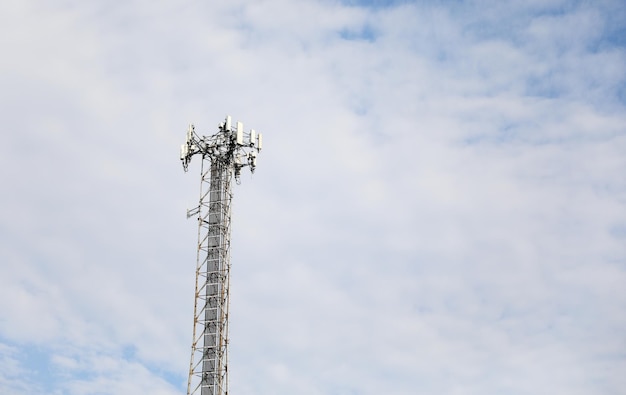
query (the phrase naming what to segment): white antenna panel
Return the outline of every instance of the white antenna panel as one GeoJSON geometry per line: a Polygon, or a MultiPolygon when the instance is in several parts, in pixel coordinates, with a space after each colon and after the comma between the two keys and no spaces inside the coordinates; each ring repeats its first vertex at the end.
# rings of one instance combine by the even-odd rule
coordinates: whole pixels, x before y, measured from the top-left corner
{"type": "Polygon", "coordinates": [[[182,146],[181,144],[180,154],[180,158],[181,160],[185,158],[187,156],[188,150],[188,146],[187,144],[183,144],[182,146]]]}
{"type": "Polygon", "coordinates": [[[236,138],[238,144],[243,145],[243,126],[242,122],[237,122],[236,138]]]}
{"type": "Polygon", "coordinates": [[[230,131],[231,129],[231,116],[227,116],[225,122],[225,129],[226,131],[230,131]]]}
{"type": "Polygon", "coordinates": [[[191,141],[192,139],[193,127],[194,126],[190,124],[188,129],[187,136],[187,142],[191,141]]]}
{"type": "Polygon", "coordinates": [[[254,129],[251,129],[250,132],[250,136],[249,141],[250,139],[250,145],[254,146],[256,142],[256,133],[254,129]]]}
{"type": "Polygon", "coordinates": [[[261,150],[262,148],[262,133],[259,133],[258,136],[258,150],[261,150]]]}

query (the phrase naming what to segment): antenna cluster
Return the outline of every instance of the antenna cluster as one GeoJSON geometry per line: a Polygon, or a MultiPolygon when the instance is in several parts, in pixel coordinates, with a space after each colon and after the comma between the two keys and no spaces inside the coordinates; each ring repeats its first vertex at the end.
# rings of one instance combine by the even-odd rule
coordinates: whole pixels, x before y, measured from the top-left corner
{"type": "Polygon", "coordinates": [[[231,116],[227,116],[225,120],[218,125],[218,132],[211,136],[200,136],[195,132],[195,128],[193,124],[189,125],[185,144],[181,145],[180,156],[184,170],[188,171],[188,165],[192,157],[196,154],[201,154],[203,158],[208,157],[214,162],[219,162],[223,165],[228,166],[232,165],[234,169],[235,178],[238,182],[241,171],[244,166],[249,166],[252,174],[256,167],[256,156],[261,151],[263,142],[261,133],[257,133],[254,129],[244,133],[243,122],[236,122],[233,129],[231,116]]]}

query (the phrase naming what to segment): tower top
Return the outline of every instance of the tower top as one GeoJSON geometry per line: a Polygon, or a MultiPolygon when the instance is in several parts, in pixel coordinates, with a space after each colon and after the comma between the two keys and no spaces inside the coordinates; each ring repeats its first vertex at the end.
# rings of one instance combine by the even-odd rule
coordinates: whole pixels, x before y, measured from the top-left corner
{"type": "Polygon", "coordinates": [[[236,180],[239,181],[241,169],[246,166],[250,167],[251,172],[254,172],[256,165],[256,156],[261,151],[263,142],[261,133],[256,133],[254,129],[244,133],[243,123],[238,121],[233,128],[231,116],[227,116],[225,120],[218,125],[218,132],[210,136],[200,136],[195,132],[195,128],[193,124],[189,125],[185,144],[181,145],[180,157],[185,173],[188,169],[188,165],[194,155],[201,154],[203,158],[208,157],[214,163],[220,163],[226,167],[233,166],[236,180]]]}

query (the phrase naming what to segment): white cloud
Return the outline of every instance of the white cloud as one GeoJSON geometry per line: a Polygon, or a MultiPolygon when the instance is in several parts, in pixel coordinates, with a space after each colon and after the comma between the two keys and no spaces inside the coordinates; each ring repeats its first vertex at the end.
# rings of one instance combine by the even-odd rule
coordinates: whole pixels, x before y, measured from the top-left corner
{"type": "Polygon", "coordinates": [[[24,365],[20,359],[25,353],[24,348],[9,345],[5,343],[0,343],[0,370],[3,374],[0,374],[0,390],[3,394],[10,395],[16,395],[26,393],[34,394],[53,393],[51,392],[44,392],[42,383],[32,379],[38,372],[24,365]]]}

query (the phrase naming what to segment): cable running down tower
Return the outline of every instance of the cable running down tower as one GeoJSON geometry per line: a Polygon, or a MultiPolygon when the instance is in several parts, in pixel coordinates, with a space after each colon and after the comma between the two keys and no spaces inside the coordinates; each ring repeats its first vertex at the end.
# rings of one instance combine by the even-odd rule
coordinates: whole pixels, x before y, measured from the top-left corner
{"type": "Polygon", "coordinates": [[[231,117],[227,116],[225,121],[220,124],[218,132],[211,136],[199,136],[191,124],[188,129],[186,143],[181,146],[180,158],[186,173],[192,157],[197,154],[202,156],[199,206],[187,212],[187,218],[198,216],[198,233],[193,338],[187,391],[187,395],[228,395],[228,380],[227,357],[230,263],[231,203],[232,197],[231,182],[233,178],[239,183],[242,168],[248,166],[253,173],[256,166],[256,157],[262,147],[262,134],[257,134],[253,129],[244,133],[242,122],[237,122],[234,129],[231,124],[231,117]]]}

